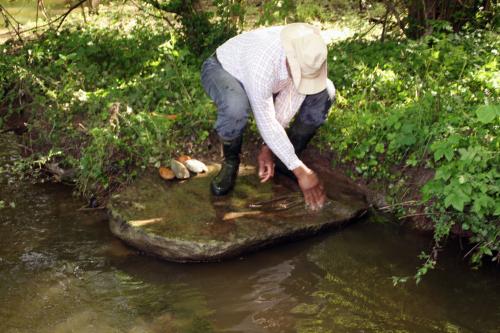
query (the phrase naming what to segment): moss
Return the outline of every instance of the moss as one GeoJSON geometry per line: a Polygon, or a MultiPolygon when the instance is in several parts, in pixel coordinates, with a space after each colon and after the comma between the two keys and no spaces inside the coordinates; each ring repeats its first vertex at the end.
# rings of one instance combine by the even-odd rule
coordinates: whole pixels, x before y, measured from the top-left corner
{"type": "Polygon", "coordinates": [[[273,183],[261,184],[255,174],[240,176],[232,194],[222,197],[215,197],[210,193],[209,184],[212,175],[201,177],[195,177],[185,181],[164,181],[154,174],[146,174],[119,194],[112,197],[109,205],[113,218],[121,220],[139,232],[144,232],[153,237],[159,237],[174,240],[191,241],[211,247],[219,243],[233,244],[253,243],[281,237],[304,230],[317,230],[328,224],[342,223],[357,215],[359,211],[366,208],[366,203],[339,196],[345,200],[337,201],[333,197],[320,213],[312,213],[306,210],[301,194],[290,190],[281,184],[273,183]],[[227,216],[237,216],[232,219],[227,216]]]}

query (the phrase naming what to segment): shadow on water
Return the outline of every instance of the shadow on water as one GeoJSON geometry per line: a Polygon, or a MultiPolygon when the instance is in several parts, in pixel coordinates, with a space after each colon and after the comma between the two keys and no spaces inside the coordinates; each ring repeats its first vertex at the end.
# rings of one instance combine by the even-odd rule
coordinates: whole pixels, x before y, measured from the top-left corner
{"type": "MultiPolygon", "coordinates": [[[[0,178],[0,200],[7,202],[0,212],[0,332],[296,332],[499,332],[500,314],[500,283],[496,266],[473,271],[455,255],[455,249],[442,253],[440,267],[428,274],[419,286],[412,283],[393,288],[391,276],[413,275],[418,264],[417,254],[429,246],[429,238],[403,230],[390,223],[380,224],[367,219],[340,230],[317,237],[269,249],[226,262],[206,264],[173,264],[143,255],[125,246],[110,234],[104,212],[78,211],[83,204],[71,195],[71,188],[56,184],[34,185],[24,181],[10,181],[5,172],[0,178]],[[9,207],[10,202],[15,202],[15,208],[9,207]]],[[[0,138],[0,165],[10,163],[16,153],[5,148],[14,145],[12,139],[0,138]]]]}

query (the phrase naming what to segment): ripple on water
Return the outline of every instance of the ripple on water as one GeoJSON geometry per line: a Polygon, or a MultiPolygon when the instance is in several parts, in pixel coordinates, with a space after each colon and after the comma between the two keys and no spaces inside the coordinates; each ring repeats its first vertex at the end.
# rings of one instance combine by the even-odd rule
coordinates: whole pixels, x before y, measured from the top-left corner
{"type": "MultiPolygon", "coordinates": [[[[16,209],[7,208],[0,211],[0,332],[14,333],[95,332],[157,333],[164,332],[222,332],[390,332],[499,332],[500,312],[500,282],[498,269],[473,272],[451,255],[443,253],[440,267],[428,275],[418,287],[412,284],[394,288],[390,277],[413,274],[419,263],[415,256],[428,247],[429,239],[401,232],[398,228],[370,223],[363,223],[317,238],[262,251],[242,258],[221,263],[188,265],[171,264],[137,254],[112,237],[102,215],[77,211],[84,203],[71,196],[71,188],[46,184],[41,186],[20,182],[4,186],[3,181],[0,186],[0,200],[7,199],[16,203],[16,209]]],[[[4,145],[0,136],[0,164],[4,145]]]]}
{"type": "Polygon", "coordinates": [[[22,254],[20,258],[21,261],[28,270],[36,270],[41,269],[48,268],[53,266],[55,262],[55,258],[51,257],[50,255],[34,251],[30,251],[22,254]]]}

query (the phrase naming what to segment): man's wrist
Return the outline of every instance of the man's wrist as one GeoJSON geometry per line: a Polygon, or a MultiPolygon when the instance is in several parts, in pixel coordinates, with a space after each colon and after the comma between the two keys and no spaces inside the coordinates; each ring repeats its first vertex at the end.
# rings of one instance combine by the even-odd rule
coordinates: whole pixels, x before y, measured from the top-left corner
{"type": "Polygon", "coordinates": [[[302,165],[292,170],[292,171],[294,174],[298,179],[301,178],[306,175],[312,173],[312,170],[308,168],[305,164],[302,164],[302,165]]]}
{"type": "Polygon", "coordinates": [[[266,145],[268,144],[263,143],[261,146],[261,150],[263,151],[267,151],[272,152],[271,149],[266,145]]]}

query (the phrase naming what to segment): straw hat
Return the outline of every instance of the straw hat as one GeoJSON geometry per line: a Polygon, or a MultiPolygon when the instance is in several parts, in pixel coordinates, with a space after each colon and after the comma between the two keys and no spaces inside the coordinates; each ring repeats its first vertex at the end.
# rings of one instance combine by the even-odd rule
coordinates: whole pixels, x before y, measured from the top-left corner
{"type": "Polygon", "coordinates": [[[287,25],[283,28],[280,35],[290,69],[293,82],[298,92],[307,95],[319,93],[326,88],[327,72],[327,48],[318,28],[308,24],[302,23],[295,23],[287,25]]]}

